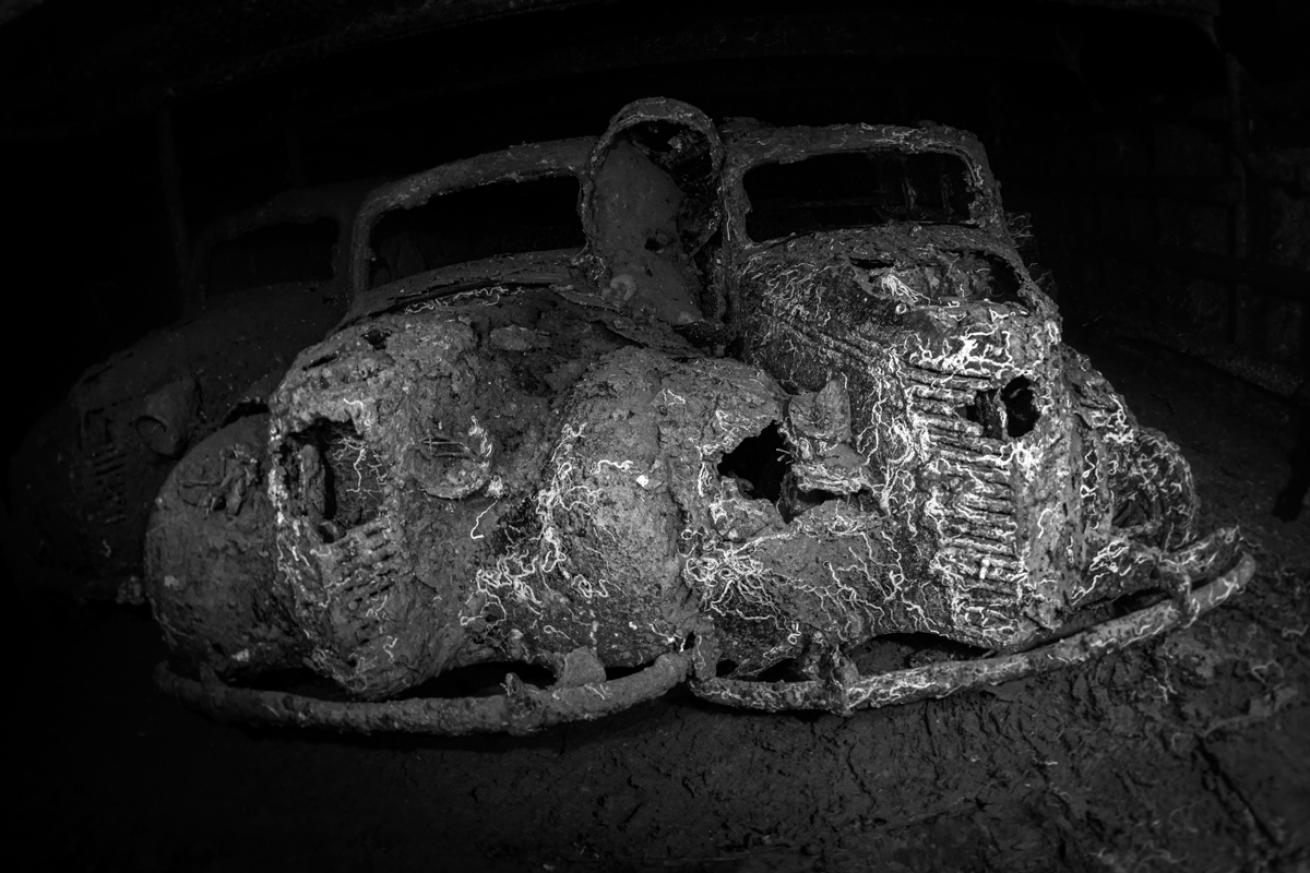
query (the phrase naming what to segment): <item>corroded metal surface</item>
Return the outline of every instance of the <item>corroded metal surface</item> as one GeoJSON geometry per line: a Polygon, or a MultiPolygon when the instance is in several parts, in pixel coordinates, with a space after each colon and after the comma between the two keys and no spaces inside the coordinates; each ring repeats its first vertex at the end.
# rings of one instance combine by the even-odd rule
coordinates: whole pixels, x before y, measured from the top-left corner
{"type": "MultiPolygon", "coordinates": [[[[160,689],[218,718],[253,724],[326,729],[361,734],[395,732],[446,735],[493,732],[528,733],[561,723],[602,717],[664,693],[690,676],[695,655],[661,655],[653,665],[630,677],[551,689],[527,688],[509,673],[504,694],[475,698],[426,698],[372,703],[329,701],[309,696],[236,687],[217,681],[190,680],[161,663],[155,678],[160,689]]],[[[945,661],[888,674],[843,680],[839,676],[802,682],[751,682],[713,678],[693,684],[699,696],[724,705],[775,712],[817,707],[844,714],[868,708],[943,696],[1072,666],[1184,625],[1186,615],[1215,607],[1245,587],[1253,572],[1253,559],[1244,557],[1237,567],[1191,594],[1194,604],[1184,610],[1168,602],[1020,654],[968,661],[945,661]]]]}
{"type": "Polygon", "coordinates": [[[160,664],[156,672],[157,687],[194,707],[223,719],[251,724],[314,728],[361,734],[402,732],[454,736],[478,733],[528,734],[562,723],[597,719],[666,693],[689,676],[689,655],[661,655],[653,664],[630,676],[544,690],[525,685],[512,674],[506,676],[504,693],[482,697],[430,698],[372,702],[341,702],[304,695],[234,687],[218,681],[203,682],[176,674],[167,664],[160,664]]]}
{"type": "MultiPolygon", "coordinates": [[[[562,415],[557,401],[587,367],[626,342],[605,325],[605,311],[590,312],[551,293],[525,291],[461,305],[457,299],[435,309],[387,316],[343,332],[304,354],[272,401],[270,493],[275,512],[279,580],[299,625],[313,645],[311,663],[353,691],[370,697],[390,694],[434,676],[457,657],[473,617],[467,604],[503,518],[533,496],[562,415]]],[[[486,641],[485,645],[503,648],[507,641],[486,641]]]]}
{"type": "Polygon", "coordinates": [[[271,531],[274,517],[267,493],[267,415],[251,415],[221,429],[201,442],[173,469],[161,490],[145,545],[147,595],[177,665],[193,672],[202,668],[233,678],[292,663],[302,655],[305,646],[267,584],[247,584],[247,580],[271,580],[275,569],[271,531]]]}
{"type": "MultiPolygon", "coordinates": [[[[1139,425],[1104,378],[1062,342],[1058,313],[1016,256],[981,148],[962,132],[849,126],[777,130],[739,121],[724,129],[726,160],[714,203],[696,197],[697,174],[678,175],[667,151],[677,141],[715,167],[718,144],[697,112],[673,101],[644,101],[620,113],[587,160],[581,206],[588,248],[527,282],[496,274],[377,290],[388,301],[302,353],[271,401],[266,469],[272,522],[244,552],[274,555],[241,578],[193,585],[200,592],[255,586],[264,605],[239,627],[186,601],[193,582],[153,586],[172,638],[222,637],[213,653],[177,644],[182,657],[160,674],[162,685],[198,706],[250,720],[360,731],[525,730],[611,712],[688,678],[695,693],[719,702],[762,709],[807,708],[840,712],[944,694],[1070,664],[1168,631],[1239,591],[1254,571],[1231,528],[1199,536],[1195,492],[1186,462],[1164,435],[1139,425]],[[968,216],[952,226],[898,221],[750,239],[746,174],[755,166],[867,151],[940,153],[960,162],[968,188],[968,216]],[[547,669],[555,684],[534,689],[512,675],[489,698],[337,703],[230,687],[248,637],[279,639],[289,629],[297,644],[278,651],[276,667],[306,666],[356,698],[375,701],[408,692],[456,668],[509,662],[547,669]],[[924,634],[979,655],[863,677],[851,653],[887,634],[924,634]],[[637,261],[633,246],[671,260],[649,262],[635,292],[621,279],[637,261]],[[1111,620],[1115,600],[1129,594],[1159,602],[1111,620]],[[722,222],[722,242],[708,260],[686,258],[722,222]],[[731,343],[699,346],[685,337],[731,337],[731,343]],[[689,324],[685,301],[710,300],[689,324]],[[693,263],[706,273],[678,278],[693,263]]],[[[211,513],[201,550],[223,548],[226,519],[211,513]]],[[[197,573],[172,557],[155,574],[197,573]]]]}
{"type": "Polygon", "coordinates": [[[1194,615],[1218,605],[1244,588],[1254,572],[1254,560],[1245,555],[1231,570],[1188,595],[1186,603],[1163,602],[1125,617],[1109,620],[1089,629],[1020,653],[963,661],[944,661],[870,677],[855,676],[852,664],[837,662],[825,678],[796,682],[752,682],[715,678],[696,684],[698,695],[726,705],[772,711],[817,707],[845,715],[861,709],[942,697],[971,688],[1000,683],[1071,666],[1186,625],[1194,615]]]}

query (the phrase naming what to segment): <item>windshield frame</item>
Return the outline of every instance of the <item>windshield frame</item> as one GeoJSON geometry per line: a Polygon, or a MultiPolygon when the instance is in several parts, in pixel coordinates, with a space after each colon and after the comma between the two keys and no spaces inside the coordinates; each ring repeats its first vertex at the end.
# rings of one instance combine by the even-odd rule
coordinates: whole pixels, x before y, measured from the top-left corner
{"type": "MultiPolygon", "coordinates": [[[[1008,240],[1009,236],[997,184],[980,141],[968,132],[942,126],[907,127],[886,125],[844,124],[825,126],[771,126],[748,120],[733,120],[724,126],[723,134],[727,152],[722,181],[724,222],[728,238],[747,248],[774,246],[782,240],[755,241],[746,230],[746,221],[752,206],[744,185],[747,173],[760,166],[797,163],[819,156],[879,152],[910,154],[943,154],[961,160],[968,193],[969,222],[946,225],[973,229],[1008,240]]],[[[892,222],[881,227],[905,226],[905,222],[892,222]]]]}
{"type": "MultiPolygon", "coordinates": [[[[378,298],[387,289],[413,278],[408,277],[369,289],[369,275],[374,256],[371,237],[376,226],[386,215],[398,211],[418,208],[444,195],[504,182],[523,183],[567,176],[577,177],[581,189],[583,174],[595,137],[580,137],[536,143],[528,143],[447,163],[378,187],[364,201],[351,228],[350,253],[350,285],[353,299],[358,307],[366,298],[378,298]]],[[[457,270],[462,264],[452,264],[420,275],[430,279],[445,270],[457,270]]]]}

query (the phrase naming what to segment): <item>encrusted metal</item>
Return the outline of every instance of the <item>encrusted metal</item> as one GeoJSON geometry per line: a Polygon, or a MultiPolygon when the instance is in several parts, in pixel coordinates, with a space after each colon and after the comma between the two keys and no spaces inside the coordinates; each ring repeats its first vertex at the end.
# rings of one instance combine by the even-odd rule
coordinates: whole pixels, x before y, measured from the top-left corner
{"type": "MultiPolygon", "coordinates": [[[[692,107],[661,99],[622,110],[584,163],[562,161],[559,172],[583,172],[584,252],[550,254],[524,274],[493,260],[427,275],[417,284],[376,289],[378,303],[299,357],[272,399],[265,453],[239,433],[183,462],[164,492],[150,538],[152,598],[175,654],[159,682],[193,704],[234,718],[358,731],[522,731],[605,714],[688,680],[696,694],[732,706],[849,711],[945,694],[1077,662],[1182,625],[1242,588],[1254,570],[1232,528],[1198,535],[1195,492],[1186,462],[1164,435],[1138,424],[1105,379],[1062,341],[1058,315],[1016,255],[981,146],[961,131],[857,126],[776,129],[739,121],[716,130],[692,107]],[[959,216],[936,224],[905,217],[750,238],[750,171],[828,155],[934,155],[957,169],[959,216]],[[547,668],[555,684],[536,688],[511,673],[492,697],[386,701],[463,666],[507,662],[547,668]],[[346,702],[241,687],[256,661],[262,668],[306,666],[352,695],[346,702]],[[927,664],[862,676],[858,652],[886,635],[938,640],[927,664]],[[178,504],[189,480],[217,480],[205,518],[178,504]],[[264,475],[268,504],[231,498],[264,475]],[[1127,594],[1149,604],[1115,619],[1111,608],[1127,594]],[[193,556],[243,554],[242,568],[193,556]],[[704,198],[705,168],[712,168],[716,197],[704,198]]],[[[495,175],[513,178],[515,162],[502,153],[489,159],[495,175]]],[[[918,209],[913,190],[890,211],[918,209]]]]}

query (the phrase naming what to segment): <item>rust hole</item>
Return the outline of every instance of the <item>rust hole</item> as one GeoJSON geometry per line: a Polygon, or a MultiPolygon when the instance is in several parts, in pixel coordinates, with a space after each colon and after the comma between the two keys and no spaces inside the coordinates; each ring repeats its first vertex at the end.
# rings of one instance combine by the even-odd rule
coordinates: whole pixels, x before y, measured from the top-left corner
{"type": "Polygon", "coordinates": [[[973,400],[957,409],[957,413],[967,420],[981,424],[984,436],[994,439],[1012,438],[1017,440],[1032,431],[1040,417],[1040,413],[1035,404],[1035,395],[1033,383],[1025,377],[1020,376],[1013,379],[1000,389],[984,389],[977,391],[973,400]]]}

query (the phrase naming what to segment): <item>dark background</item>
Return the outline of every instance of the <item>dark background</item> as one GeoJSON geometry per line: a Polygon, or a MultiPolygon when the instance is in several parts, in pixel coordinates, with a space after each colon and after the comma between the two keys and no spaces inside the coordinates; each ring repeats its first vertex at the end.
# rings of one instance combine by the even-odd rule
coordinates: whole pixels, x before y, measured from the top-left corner
{"type": "Polygon", "coordinates": [[[1031,213],[1036,255],[1053,270],[1070,334],[1087,325],[1136,331],[1287,395],[1304,366],[1310,211],[1310,85],[1302,42],[1310,15],[1298,0],[1079,0],[883,3],[630,3],[582,0],[351,3],[344,0],[201,0],[192,3],[12,0],[0,5],[0,161],[8,226],[0,243],[10,323],[9,366],[7,450],[35,410],[52,404],[83,368],[179,314],[176,257],[207,222],[292,186],[401,174],[515,142],[599,132],[610,114],[630,98],[661,94],[689,100],[717,118],[749,114],[772,122],[941,122],[974,130],[988,148],[1009,209],[1031,213]]]}

